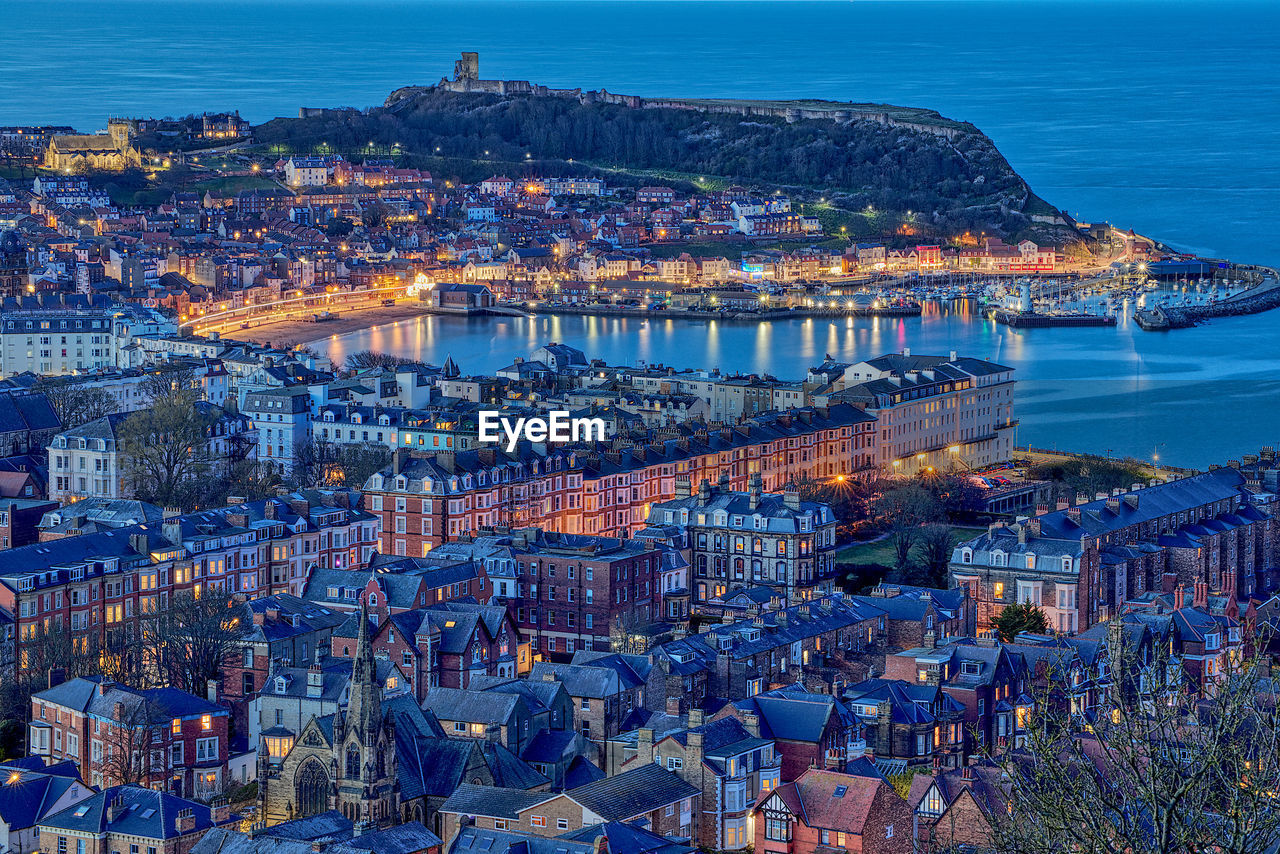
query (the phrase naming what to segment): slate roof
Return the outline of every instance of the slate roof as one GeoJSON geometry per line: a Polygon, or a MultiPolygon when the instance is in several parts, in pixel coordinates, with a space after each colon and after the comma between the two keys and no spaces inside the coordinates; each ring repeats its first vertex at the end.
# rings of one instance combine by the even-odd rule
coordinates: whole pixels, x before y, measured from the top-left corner
{"type": "Polygon", "coordinates": [[[191,849],[190,854],[313,854],[312,842],[308,840],[285,838],[263,835],[253,837],[227,827],[217,827],[209,830],[191,849]]]}
{"type": "Polygon", "coordinates": [[[331,846],[327,849],[326,854],[363,854],[368,851],[374,854],[411,854],[442,845],[442,840],[418,821],[413,821],[385,829],[368,832],[331,846]]]}
{"type": "Polygon", "coordinates": [[[430,689],[422,707],[430,711],[440,720],[503,725],[510,722],[521,699],[519,695],[439,687],[430,689]]]}
{"type": "Polygon", "coordinates": [[[47,816],[50,809],[73,787],[79,786],[86,795],[92,794],[91,790],[79,783],[77,774],[66,775],[30,770],[10,770],[7,766],[0,774],[0,820],[6,824],[11,832],[36,826],[47,816]]]}
{"type": "Polygon", "coordinates": [[[261,835],[279,839],[304,840],[308,841],[322,838],[343,839],[349,838],[352,834],[353,822],[336,810],[330,810],[319,814],[276,824],[262,831],[261,835]]]}
{"type": "Polygon", "coordinates": [[[40,824],[41,828],[92,834],[110,833],[159,840],[169,840],[179,836],[177,825],[179,812],[190,809],[194,820],[193,832],[201,832],[213,826],[211,807],[168,794],[136,786],[118,786],[109,788],[48,818],[40,824]],[[112,821],[108,821],[108,805],[118,799],[123,809],[112,821]]]}
{"type": "Polygon", "coordinates": [[[467,826],[462,828],[451,843],[447,854],[594,854],[594,848],[592,844],[573,841],[561,838],[549,838],[528,834],[467,826]]]}
{"type": "Polygon", "coordinates": [[[555,680],[563,684],[569,695],[576,698],[582,697],[600,699],[617,695],[623,688],[617,672],[610,668],[585,665],[563,664],[539,661],[535,662],[529,677],[531,681],[555,680]]]}
{"type": "Polygon", "coordinates": [[[646,763],[637,768],[566,791],[567,795],[607,821],[628,819],[645,814],[674,802],[699,794],[698,789],[678,776],[654,763],[646,763]]]}
{"type": "Polygon", "coordinates": [[[474,816],[478,815],[513,820],[518,819],[520,812],[556,796],[547,792],[531,792],[524,790],[463,783],[454,790],[440,807],[439,811],[474,816]]]}
{"type": "Polygon", "coordinates": [[[633,823],[614,821],[608,821],[602,824],[588,825],[563,835],[558,838],[592,843],[601,836],[606,837],[608,854],[687,854],[698,849],[683,842],[658,835],[633,823]]]}
{"type": "Polygon", "coordinates": [[[115,705],[120,704],[125,708],[126,721],[136,724],[145,721],[154,724],[164,724],[175,718],[189,718],[207,714],[224,717],[230,713],[225,708],[182,690],[170,687],[136,690],[108,681],[99,675],[74,679],[33,695],[33,699],[64,706],[88,715],[106,720],[116,720],[115,705]]]}
{"type": "Polygon", "coordinates": [[[761,736],[782,740],[818,743],[833,716],[844,721],[848,725],[854,725],[858,719],[839,701],[830,695],[809,693],[777,691],[759,695],[734,704],[741,710],[754,711],[759,715],[761,736]]]}

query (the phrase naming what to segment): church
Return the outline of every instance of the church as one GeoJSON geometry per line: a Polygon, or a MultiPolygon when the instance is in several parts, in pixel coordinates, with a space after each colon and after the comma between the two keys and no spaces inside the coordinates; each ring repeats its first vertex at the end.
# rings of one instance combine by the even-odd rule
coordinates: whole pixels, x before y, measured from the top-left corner
{"type": "Polygon", "coordinates": [[[483,739],[449,738],[433,715],[418,706],[410,693],[386,699],[376,671],[367,605],[362,601],[347,708],[307,722],[283,758],[270,758],[265,741],[258,752],[259,814],[266,826],[336,810],[359,827],[370,829],[418,820],[429,828],[439,828],[438,808],[461,783],[538,790],[549,789],[550,781],[501,745],[483,739]]]}

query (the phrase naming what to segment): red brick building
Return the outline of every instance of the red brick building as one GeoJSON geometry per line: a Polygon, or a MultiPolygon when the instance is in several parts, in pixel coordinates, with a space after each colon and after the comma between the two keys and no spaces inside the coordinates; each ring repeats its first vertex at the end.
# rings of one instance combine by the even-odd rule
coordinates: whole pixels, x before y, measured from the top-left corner
{"type": "Polygon", "coordinates": [[[781,785],[771,794],[763,798],[754,811],[754,850],[760,854],[816,854],[821,851],[841,850],[856,854],[910,854],[913,850],[913,831],[911,809],[885,780],[812,769],[793,782],[781,785]]]}
{"type": "Polygon", "coordinates": [[[829,407],[763,415],[739,425],[715,430],[699,429],[679,438],[664,438],[656,434],[645,444],[631,440],[536,450],[526,442],[509,454],[494,447],[416,457],[401,448],[389,469],[372,476],[365,486],[367,509],[381,521],[383,555],[420,555],[467,532],[495,526],[519,527],[534,525],[571,534],[631,534],[644,527],[651,504],[677,498],[677,479],[687,478],[689,483],[720,483],[727,473],[726,489],[747,491],[749,475],[759,472],[764,491],[778,492],[797,478],[828,479],[864,469],[870,459],[876,419],[850,404],[837,404],[829,407]]]}
{"type": "MultiPolygon", "coordinates": [[[[515,677],[520,636],[511,614],[505,608],[464,602],[446,602],[425,608],[397,612],[381,619],[370,637],[375,654],[384,654],[401,669],[420,702],[434,687],[467,688],[475,675],[515,677]]],[[[359,617],[355,616],[333,634],[334,655],[345,657],[355,648],[359,617]]]]}
{"type": "MultiPolygon", "coordinates": [[[[607,652],[612,649],[611,632],[641,632],[662,617],[661,574],[672,549],[647,540],[556,533],[534,528],[485,532],[474,540],[447,544],[432,554],[472,559],[485,565],[495,603],[507,605],[535,660],[543,657],[566,660],[579,650],[607,652]]],[[[520,672],[526,672],[526,662],[520,661],[520,672]]]]}
{"type": "Polygon", "coordinates": [[[98,677],[77,678],[33,695],[29,740],[31,753],[53,761],[71,759],[79,765],[83,777],[96,787],[136,783],[184,797],[207,799],[222,790],[228,756],[228,729],[230,714],[227,709],[175,688],[134,690],[98,677]]]}

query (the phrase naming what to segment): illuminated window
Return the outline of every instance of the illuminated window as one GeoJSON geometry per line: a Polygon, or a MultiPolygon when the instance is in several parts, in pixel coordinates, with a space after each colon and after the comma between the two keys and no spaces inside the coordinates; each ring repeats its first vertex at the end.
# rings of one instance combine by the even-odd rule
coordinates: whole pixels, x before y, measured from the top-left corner
{"type": "Polygon", "coordinates": [[[175,735],[181,734],[181,722],[179,718],[174,718],[171,723],[171,733],[175,735]]]}
{"type": "Polygon", "coordinates": [[[993,588],[993,594],[995,599],[1003,599],[1004,593],[1004,586],[1003,582],[995,582],[993,588]]]}
{"type": "Polygon", "coordinates": [[[201,715],[201,726],[202,730],[207,731],[211,730],[212,726],[212,719],[210,714],[201,715]]]}

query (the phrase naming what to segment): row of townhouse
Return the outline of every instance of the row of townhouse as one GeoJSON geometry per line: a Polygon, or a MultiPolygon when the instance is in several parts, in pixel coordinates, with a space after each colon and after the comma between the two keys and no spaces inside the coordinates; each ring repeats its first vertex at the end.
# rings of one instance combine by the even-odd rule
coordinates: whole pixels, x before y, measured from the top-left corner
{"type": "Polygon", "coordinates": [[[67,632],[80,647],[99,649],[112,655],[137,654],[139,617],[164,609],[176,593],[216,591],[253,598],[274,593],[302,593],[310,567],[361,567],[368,563],[377,547],[378,519],[356,508],[356,494],[343,490],[303,492],[45,542],[0,552],[0,608],[15,626],[5,658],[24,668],[37,660],[41,638],[51,633],[67,632]]]}
{"type": "Polygon", "coordinates": [[[383,520],[383,552],[400,555],[423,554],[464,532],[495,525],[538,525],[568,533],[636,532],[646,522],[651,504],[677,498],[677,481],[687,477],[689,483],[719,482],[727,472],[729,487],[745,491],[750,473],[759,473],[764,490],[777,491],[788,482],[801,478],[827,479],[854,474],[868,465],[875,420],[853,406],[840,406],[760,416],[736,427],[696,431],[691,438],[662,439],[659,432],[649,444],[613,443],[613,450],[596,450],[587,446],[536,447],[524,442],[511,453],[488,447],[466,452],[442,452],[423,458],[399,452],[391,468],[372,476],[365,486],[370,511],[383,520]]]}
{"type": "Polygon", "coordinates": [[[952,585],[968,588],[977,606],[977,628],[987,630],[1006,604],[1030,603],[1043,609],[1053,630],[1066,633],[1083,631],[1118,614],[1127,601],[1203,584],[1209,595],[1223,598],[1228,614],[1239,615],[1240,603],[1275,587],[1275,570],[1280,563],[1280,532],[1275,495],[1250,488],[1238,469],[1220,468],[1205,473],[1090,499],[1080,495],[1078,502],[1011,524],[996,524],[986,533],[955,547],[949,567],[952,585]]]}

